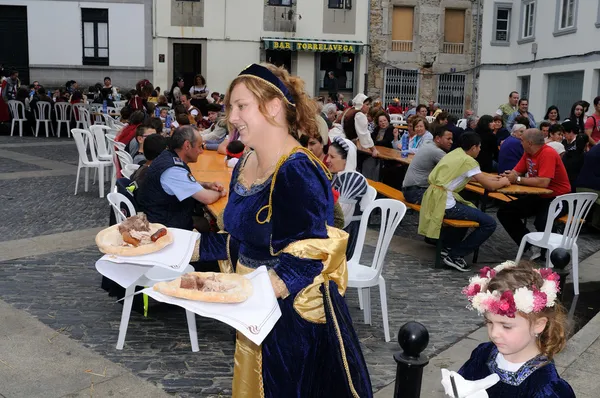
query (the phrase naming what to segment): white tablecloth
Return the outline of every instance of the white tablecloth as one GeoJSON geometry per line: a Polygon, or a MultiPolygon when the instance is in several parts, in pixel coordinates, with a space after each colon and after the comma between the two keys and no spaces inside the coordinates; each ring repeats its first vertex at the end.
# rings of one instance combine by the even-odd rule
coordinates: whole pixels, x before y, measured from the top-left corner
{"type": "Polygon", "coordinates": [[[231,304],[202,302],[177,298],[165,295],[155,291],[151,288],[145,289],[138,293],[144,293],[158,301],[179,306],[201,316],[216,319],[235,328],[256,344],[260,345],[272,329],[281,315],[280,309],[265,266],[260,267],[251,273],[244,276],[251,281],[253,288],[253,295],[242,303],[231,304]]]}

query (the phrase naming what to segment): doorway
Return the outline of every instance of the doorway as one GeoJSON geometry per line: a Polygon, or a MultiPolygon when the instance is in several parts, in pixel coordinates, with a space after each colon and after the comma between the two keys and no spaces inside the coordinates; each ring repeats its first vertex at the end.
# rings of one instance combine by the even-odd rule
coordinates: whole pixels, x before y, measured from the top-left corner
{"type": "Polygon", "coordinates": [[[273,64],[279,67],[282,66],[289,72],[291,73],[292,57],[292,51],[266,50],[266,62],[273,64]]]}
{"type": "Polygon", "coordinates": [[[184,86],[181,92],[188,94],[190,87],[194,85],[194,78],[196,74],[201,74],[202,44],[191,44],[173,43],[173,78],[170,83],[171,85],[176,77],[182,77],[184,80],[184,86]]]}
{"type": "Polygon", "coordinates": [[[10,6],[0,5],[0,62],[6,70],[14,69],[18,71],[21,84],[30,84],[29,68],[28,47],[27,6],[10,6]]]}
{"type": "Polygon", "coordinates": [[[320,53],[319,70],[319,87],[320,91],[326,90],[326,81],[328,78],[327,73],[332,71],[338,82],[338,92],[351,96],[354,91],[355,54],[351,53],[330,53],[325,52],[320,53]]]}

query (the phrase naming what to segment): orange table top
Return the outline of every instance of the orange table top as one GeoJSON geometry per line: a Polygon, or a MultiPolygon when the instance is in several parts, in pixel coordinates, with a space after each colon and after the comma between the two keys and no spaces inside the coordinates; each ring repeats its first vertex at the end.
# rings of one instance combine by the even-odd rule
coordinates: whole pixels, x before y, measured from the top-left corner
{"type": "MultiPolygon", "coordinates": [[[[225,163],[225,155],[218,154],[216,151],[205,151],[199,155],[197,162],[188,164],[195,179],[201,182],[218,182],[222,184],[228,191],[233,169],[228,168],[225,163]]],[[[211,213],[215,217],[222,213],[227,204],[227,196],[206,207],[211,213]]]]}
{"type": "Polygon", "coordinates": [[[408,157],[403,158],[400,151],[391,148],[380,146],[376,146],[376,148],[379,153],[378,158],[386,160],[392,160],[397,161],[406,165],[410,165],[411,162],[415,154],[409,154],[408,157]]]}

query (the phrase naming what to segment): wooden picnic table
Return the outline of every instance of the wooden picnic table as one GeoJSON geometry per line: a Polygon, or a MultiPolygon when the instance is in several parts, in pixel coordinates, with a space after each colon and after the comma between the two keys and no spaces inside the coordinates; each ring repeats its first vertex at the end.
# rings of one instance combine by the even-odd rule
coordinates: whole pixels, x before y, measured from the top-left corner
{"type": "MultiPolygon", "coordinates": [[[[226,156],[220,154],[215,151],[205,151],[199,155],[197,162],[188,164],[193,175],[196,180],[202,182],[220,182],[228,191],[233,169],[228,168],[225,162],[226,156]]],[[[207,205],[207,208],[214,217],[216,217],[223,212],[227,204],[228,196],[226,196],[211,205],[207,205]]]]}
{"type": "Polygon", "coordinates": [[[379,153],[378,158],[385,160],[390,160],[399,162],[406,165],[410,165],[411,162],[415,154],[409,154],[408,157],[402,157],[400,151],[395,149],[390,148],[381,146],[375,146],[375,147],[379,153]]]}
{"type": "MultiPolygon", "coordinates": [[[[509,195],[546,195],[551,194],[554,192],[547,188],[534,187],[516,184],[512,184],[507,187],[501,188],[495,191],[501,193],[509,195]]],[[[473,181],[467,185],[467,190],[469,185],[473,185],[479,187],[482,185],[477,182],[473,181]]],[[[483,173],[486,175],[492,177],[497,177],[497,174],[489,173],[483,173]]],[[[477,189],[468,189],[472,191],[477,192],[477,189]]]]}
{"type": "MultiPolygon", "coordinates": [[[[112,117],[120,116],[120,112],[110,112],[105,114],[112,117]]],[[[99,116],[105,113],[100,112],[92,112],[92,115],[97,116],[99,116]]]]}

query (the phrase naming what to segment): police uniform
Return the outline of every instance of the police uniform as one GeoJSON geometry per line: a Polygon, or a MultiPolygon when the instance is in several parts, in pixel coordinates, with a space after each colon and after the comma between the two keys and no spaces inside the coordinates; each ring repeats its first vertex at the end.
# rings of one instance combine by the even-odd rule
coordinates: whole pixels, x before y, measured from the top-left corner
{"type": "Polygon", "coordinates": [[[192,230],[193,226],[192,216],[196,201],[192,196],[203,189],[193,176],[189,167],[179,158],[175,152],[165,150],[155,159],[147,170],[143,184],[136,191],[136,199],[140,208],[147,216],[150,222],[162,224],[171,227],[192,230]]]}

